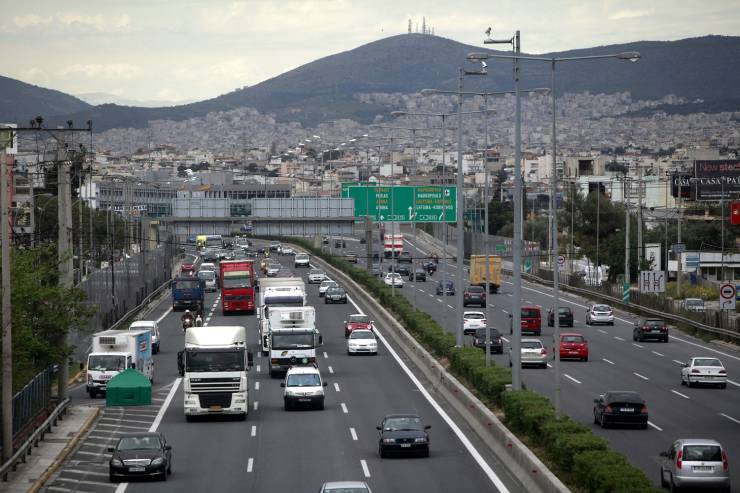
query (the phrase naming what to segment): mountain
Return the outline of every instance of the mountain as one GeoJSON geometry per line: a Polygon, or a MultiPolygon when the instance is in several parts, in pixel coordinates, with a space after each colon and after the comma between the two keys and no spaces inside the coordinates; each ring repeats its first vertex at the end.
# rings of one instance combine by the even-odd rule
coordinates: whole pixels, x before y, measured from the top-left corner
{"type": "Polygon", "coordinates": [[[196,101],[193,100],[172,101],[164,100],[148,100],[140,101],[123,98],[113,94],[97,92],[89,93],[76,94],[75,96],[87,103],[92,105],[109,104],[115,104],[121,106],[159,107],[167,107],[188,104],[196,101]]]}
{"type": "Polygon", "coordinates": [[[27,125],[29,120],[40,115],[45,118],[90,110],[91,105],[73,96],[57,91],[36,86],[6,77],[0,76],[0,121],[17,123],[21,125],[27,125]]]}
{"type": "MultiPolygon", "coordinates": [[[[245,106],[253,107],[264,113],[274,113],[280,121],[292,120],[308,124],[344,117],[367,122],[379,114],[387,114],[389,109],[385,106],[364,103],[352,96],[358,93],[376,92],[389,93],[413,93],[425,88],[456,90],[458,67],[474,69],[478,67],[464,59],[469,52],[501,53],[435,36],[415,34],[403,34],[372,42],[354,49],[322,58],[260,83],[207,100],[173,107],[145,108],[108,104],[77,109],[58,118],[79,121],[93,120],[96,131],[117,127],[145,127],[148,121],[158,119],[180,120],[245,106]]],[[[629,91],[634,99],[659,99],[668,94],[703,100],[716,110],[738,110],[737,89],[740,85],[740,37],[708,36],[669,42],[645,41],[542,54],[543,57],[585,56],[638,50],[643,56],[638,63],[616,60],[598,60],[557,64],[557,93],[576,92],[609,93],[629,91]]],[[[466,77],[465,90],[509,90],[513,88],[511,62],[507,60],[488,60],[488,77],[466,77]]],[[[521,65],[521,88],[550,87],[550,64],[528,61],[521,65]]],[[[34,109],[27,113],[34,115],[45,111],[34,109]]],[[[4,106],[0,105],[0,116],[6,114],[4,106]]]]}

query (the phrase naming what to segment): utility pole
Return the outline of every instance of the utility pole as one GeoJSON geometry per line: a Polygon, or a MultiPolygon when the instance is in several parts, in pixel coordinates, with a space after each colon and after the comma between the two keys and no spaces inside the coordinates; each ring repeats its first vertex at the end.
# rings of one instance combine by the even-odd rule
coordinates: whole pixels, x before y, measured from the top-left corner
{"type": "MultiPolygon", "coordinates": [[[[630,189],[629,182],[625,173],[624,193],[625,201],[625,256],[623,299],[625,290],[629,293],[630,285],[630,221],[629,198],[630,189]]],[[[628,296],[627,302],[629,302],[629,298],[628,296]]]]}
{"type": "Polygon", "coordinates": [[[643,241],[643,220],[642,213],[643,191],[643,171],[642,167],[638,165],[638,196],[637,219],[637,240],[638,244],[637,247],[638,259],[637,257],[638,270],[640,270],[644,258],[643,241]]]}
{"type": "Polygon", "coordinates": [[[1,263],[2,271],[2,322],[3,326],[2,337],[2,429],[3,443],[2,456],[4,464],[13,454],[13,439],[12,372],[13,368],[12,359],[12,308],[11,304],[10,239],[8,192],[8,173],[6,159],[5,143],[0,141],[0,172],[2,176],[0,183],[2,189],[0,193],[1,209],[0,219],[2,222],[1,233],[2,259],[1,263]]]}
{"type": "MultiPolygon", "coordinates": [[[[74,271],[72,241],[72,217],[70,171],[70,164],[64,132],[61,132],[58,141],[57,153],[58,215],[58,247],[59,269],[59,283],[62,288],[72,288],[74,281],[73,275],[74,271]]],[[[66,353],[69,342],[69,328],[65,328],[65,332],[62,338],[62,352],[64,356],[60,365],[58,391],[60,400],[64,400],[68,395],[69,365],[66,353]]]]}
{"type": "MultiPolygon", "coordinates": [[[[513,332],[511,353],[512,357],[512,390],[522,390],[521,373],[521,307],[522,303],[521,294],[522,239],[522,204],[521,155],[521,99],[519,87],[519,60],[514,58],[515,104],[515,159],[514,178],[515,182],[514,201],[514,227],[513,250],[513,271],[512,316],[513,332]]],[[[521,51],[520,33],[517,29],[513,42],[515,55],[519,55],[521,51]]]]}
{"type": "Polygon", "coordinates": [[[464,252],[464,208],[465,200],[464,193],[463,146],[462,142],[463,134],[462,130],[463,120],[463,97],[462,93],[463,75],[463,69],[460,67],[459,72],[458,93],[459,91],[458,104],[457,155],[457,177],[456,184],[457,206],[457,256],[456,260],[457,268],[457,278],[458,284],[456,292],[456,303],[457,313],[456,320],[457,326],[455,331],[456,337],[456,346],[463,346],[464,302],[463,303],[464,252]]]}
{"type": "MultiPolygon", "coordinates": [[[[679,175],[679,189],[678,206],[679,212],[677,226],[677,243],[681,245],[682,239],[682,218],[683,214],[682,203],[682,193],[683,176],[679,175]]],[[[677,254],[677,273],[676,284],[677,298],[681,300],[681,288],[682,266],[682,258],[683,252],[679,251],[677,254]]]]}

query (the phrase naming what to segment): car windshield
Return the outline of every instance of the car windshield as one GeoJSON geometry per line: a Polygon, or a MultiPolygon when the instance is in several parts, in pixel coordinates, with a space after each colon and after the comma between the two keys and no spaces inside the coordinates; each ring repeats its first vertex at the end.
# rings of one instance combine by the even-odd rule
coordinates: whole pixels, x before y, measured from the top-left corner
{"type": "Polygon", "coordinates": [[[309,275],[322,275],[324,274],[323,271],[316,269],[310,271],[309,275]]]}
{"type": "Polygon", "coordinates": [[[571,309],[567,307],[560,307],[559,309],[559,313],[562,314],[569,314],[571,313],[571,309]]]}
{"type": "Polygon", "coordinates": [[[309,259],[308,255],[302,254],[297,254],[295,258],[295,260],[302,261],[308,260],[309,259]]]}
{"type": "Polygon", "coordinates": [[[145,450],[156,450],[161,449],[161,443],[159,438],[155,436],[142,436],[140,437],[123,437],[119,442],[117,448],[118,451],[145,450]]]}
{"type": "Polygon", "coordinates": [[[645,320],[644,325],[649,326],[661,326],[663,325],[663,321],[661,320],[645,320]]]}
{"type": "Polygon", "coordinates": [[[606,312],[611,311],[611,308],[607,305],[594,305],[592,311],[597,312],[606,312]]]}
{"type": "Polygon", "coordinates": [[[584,342],[584,338],[581,336],[573,336],[567,335],[569,336],[562,336],[562,342],[571,343],[580,343],[584,342]]]}
{"type": "Polygon", "coordinates": [[[366,315],[360,314],[352,314],[354,315],[350,315],[349,320],[350,323],[368,323],[370,318],[366,315]]]}
{"type": "Polygon", "coordinates": [[[542,344],[538,341],[522,341],[521,344],[522,349],[538,349],[542,348],[542,344]]]}
{"type": "Polygon", "coordinates": [[[88,363],[88,367],[90,370],[101,371],[122,371],[125,367],[125,357],[121,355],[90,355],[88,363]]]}
{"type": "Polygon", "coordinates": [[[696,358],[694,361],[694,366],[718,367],[722,367],[722,363],[718,359],[714,358],[696,358]]]}
{"type": "Polygon", "coordinates": [[[482,287],[478,286],[469,286],[468,288],[468,292],[471,293],[480,293],[484,292],[484,289],[482,287]]]}
{"type": "MultiPolygon", "coordinates": [[[[478,328],[480,329],[476,329],[475,336],[476,338],[483,339],[486,337],[486,328],[478,328]]],[[[490,329],[491,339],[493,339],[500,337],[499,336],[497,329],[492,328],[490,329]]]]}
{"type": "Polygon", "coordinates": [[[689,461],[717,462],[722,462],[721,447],[717,445],[685,445],[683,448],[683,460],[688,462],[689,461]]]}
{"type": "Polygon", "coordinates": [[[198,272],[198,278],[200,279],[207,280],[211,280],[215,279],[215,272],[209,270],[205,270],[205,271],[202,270],[198,272]]]}
{"type": "Polygon", "coordinates": [[[320,386],[321,383],[319,375],[314,373],[308,374],[292,374],[287,377],[287,381],[286,386],[291,387],[303,387],[320,386]]]}
{"type": "Polygon", "coordinates": [[[688,306],[703,306],[704,304],[703,300],[699,299],[686,299],[684,303],[688,306]]]}
{"type": "Polygon", "coordinates": [[[321,287],[322,287],[328,290],[329,288],[339,286],[333,281],[324,281],[323,283],[322,281],[321,287]]]}
{"type": "Polygon", "coordinates": [[[538,309],[534,308],[522,308],[521,313],[521,317],[524,318],[538,318],[540,317],[540,313],[538,309]]]}
{"type": "Polygon", "coordinates": [[[375,338],[372,332],[367,330],[356,330],[351,333],[350,338],[353,339],[375,339],[375,338]]]}
{"type": "Polygon", "coordinates": [[[272,263],[268,265],[269,270],[270,269],[278,270],[281,268],[281,264],[276,263],[272,263]]]}
{"type": "Polygon", "coordinates": [[[417,417],[395,417],[393,418],[389,418],[384,421],[383,427],[385,431],[401,431],[405,430],[412,431],[420,431],[424,429],[423,423],[421,419],[417,417]]]}
{"type": "Polygon", "coordinates": [[[367,493],[370,491],[364,487],[329,487],[322,490],[326,493],[367,493]]]}
{"type": "Polygon", "coordinates": [[[340,287],[332,287],[328,289],[327,290],[327,294],[332,295],[340,295],[344,294],[344,290],[340,287]]]}
{"type": "Polygon", "coordinates": [[[639,394],[632,392],[613,392],[608,395],[607,401],[611,403],[618,402],[637,403],[641,403],[644,401],[639,394]]]}
{"type": "Polygon", "coordinates": [[[480,320],[485,318],[485,314],[477,312],[467,312],[469,313],[465,313],[464,318],[472,320],[474,319],[476,320],[480,320]]]}

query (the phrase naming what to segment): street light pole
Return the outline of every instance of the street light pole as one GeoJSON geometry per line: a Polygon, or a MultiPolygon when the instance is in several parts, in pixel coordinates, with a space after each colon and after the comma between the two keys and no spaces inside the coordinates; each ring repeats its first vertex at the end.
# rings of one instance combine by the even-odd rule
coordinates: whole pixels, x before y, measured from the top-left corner
{"type": "Polygon", "coordinates": [[[550,201],[551,249],[550,256],[555,259],[552,263],[553,269],[553,300],[554,306],[553,310],[554,330],[553,338],[555,391],[555,411],[557,417],[560,413],[560,398],[561,390],[559,345],[560,337],[559,304],[559,260],[556,212],[557,174],[557,168],[556,159],[557,155],[556,122],[556,86],[555,69],[556,63],[554,59],[551,64],[551,80],[552,144],[552,164],[550,201]]]}
{"type": "Polygon", "coordinates": [[[463,97],[462,93],[463,75],[463,69],[459,67],[459,74],[458,89],[459,93],[458,100],[457,157],[457,176],[456,185],[457,207],[457,256],[456,260],[457,266],[457,276],[458,284],[456,292],[457,317],[456,338],[456,346],[463,346],[463,326],[464,322],[463,311],[463,284],[464,270],[463,266],[464,254],[464,232],[463,228],[464,216],[464,183],[462,130],[463,120],[463,97]]]}
{"type": "MultiPolygon", "coordinates": [[[[515,88],[515,163],[514,174],[515,180],[514,203],[513,260],[513,274],[512,315],[513,333],[511,353],[512,369],[512,389],[517,390],[522,390],[521,373],[521,282],[522,250],[522,232],[521,228],[522,214],[521,152],[521,101],[519,89],[519,59],[515,58],[513,64],[515,88]]],[[[515,55],[519,55],[521,51],[520,40],[520,32],[517,30],[512,41],[515,55]]]]}
{"type": "MultiPolygon", "coordinates": [[[[489,172],[487,162],[488,134],[488,114],[484,113],[484,155],[483,159],[484,165],[484,208],[485,212],[484,235],[484,251],[486,258],[485,262],[486,276],[486,282],[485,289],[487,298],[490,293],[490,249],[489,226],[489,172]]],[[[491,344],[490,305],[486,299],[485,315],[486,317],[486,341],[485,356],[486,366],[490,366],[491,362],[491,344]]],[[[484,108],[487,108],[487,95],[484,95],[484,108]]]]}

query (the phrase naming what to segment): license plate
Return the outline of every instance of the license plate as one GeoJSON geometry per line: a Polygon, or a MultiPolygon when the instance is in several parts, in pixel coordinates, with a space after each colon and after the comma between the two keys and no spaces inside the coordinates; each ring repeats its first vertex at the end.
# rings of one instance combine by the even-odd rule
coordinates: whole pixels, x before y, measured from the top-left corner
{"type": "Polygon", "coordinates": [[[620,412],[630,413],[634,412],[634,408],[620,408],[620,412]]]}
{"type": "Polygon", "coordinates": [[[401,444],[401,448],[410,448],[411,446],[411,444],[401,444]]]}
{"type": "Polygon", "coordinates": [[[210,411],[220,411],[222,410],[222,406],[218,405],[213,405],[209,407],[210,411]]]}
{"type": "Polygon", "coordinates": [[[143,472],[145,471],[145,467],[142,467],[136,466],[134,467],[129,467],[129,472],[143,472]]]}
{"type": "Polygon", "coordinates": [[[571,349],[570,354],[578,354],[578,351],[576,350],[572,350],[571,349]]]}
{"type": "Polygon", "coordinates": [[[692,471],[702,472],[706,472],[713,471],[713,466],[692,466],[692,471]]]}
{"type": "Polygon", "coordinates": [[[300,398],[299,397],[298,402],[309,402],[312,400],[308,398],[300,398]]]}

